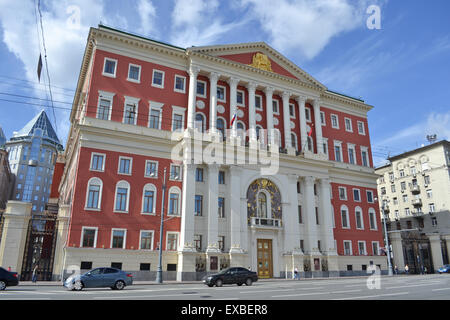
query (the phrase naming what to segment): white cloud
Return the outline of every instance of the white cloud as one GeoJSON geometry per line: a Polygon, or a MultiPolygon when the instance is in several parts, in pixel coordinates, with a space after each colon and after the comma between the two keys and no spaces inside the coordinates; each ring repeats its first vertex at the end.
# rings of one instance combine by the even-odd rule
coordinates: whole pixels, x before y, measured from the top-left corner
{"type": "Polygon", "coordinates": [[[287,52],[295,51],[307,59],[312,59],[322,51],[330,41],[334,37],[340,34],[354,29],[365,24],[367,4],[366,0],[351,4],[348,0],[282,0],[274,2],[273,0],[241,0],[242,7],[249,7],[250,15],[260,23],[262,29],[269,35],[271,44],[280,51],[287,52]]]}
{"type": "Polygon", "coordinates": [[[151,0],[139,0],[137,8],[139,16],[141,20],[141,25],[138,32],[144,35],[153,35],[157,32],[155,23],[156,15],[156,10],[151,0]]]}

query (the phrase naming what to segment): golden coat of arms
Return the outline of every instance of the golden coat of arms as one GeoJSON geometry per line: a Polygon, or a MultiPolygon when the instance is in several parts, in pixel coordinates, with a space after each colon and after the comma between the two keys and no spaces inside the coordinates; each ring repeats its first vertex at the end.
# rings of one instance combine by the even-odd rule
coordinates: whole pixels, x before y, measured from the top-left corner
{"type": "Polygon", "coordinates": [[[250,64],[250,66],[263,70],[273,72],[271,67],[271,63],[269,58],[265,55],[259,52],[253,55],[252,64],[250,64]]]}

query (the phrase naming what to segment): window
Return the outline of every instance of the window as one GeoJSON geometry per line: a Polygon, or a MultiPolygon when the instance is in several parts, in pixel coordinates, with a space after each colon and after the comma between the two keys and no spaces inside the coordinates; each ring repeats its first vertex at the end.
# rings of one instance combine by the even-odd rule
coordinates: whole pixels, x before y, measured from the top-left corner
{"type": "Polygon", "coordinates": [[[196,113],[195,120],[195,126],[194,126],[197,131],[201,132],[205,132],[206,130],[206,120],[205,116],[201,113],[196,113]]]}
{"type": "Polygon", "coordinates": [[[225,123],[224,119],[221,118],[217,118],[216,123],[216,127],[218,131],[222,137],[222,138],[225,142],[226,135],[225,134],[225,123]]]}
{"type": "Polygon", "coordinates": [[[149,263],[140,263],[140,271],[150,271],[151,264],[149,263]]]}
{"type": "Polygon", "coordinates": [[[361,230],[364,229],[364,224],[362,212],[361,208],[357,207],[355,210],[355,216],[356,224],[356,228],[361,230]]]}
{"type": "Polygon", "coordinates": [[[203,182],[203,168],[196,168],[196,181],[199,182],[203,182]]]}
{"type": "Polygon", "coordinates": [[[373,243],[372,241],[372,249],[373,255],[379,255],[379,242],[374,241],[373,243]]]}
{"type": "Polygon", "coordinates": [[[132,64],[129,64],[128,77],[128,79],[126,80],[139,83],[140,82],[141,66],[132,64]]]}
{"type": "Polygon", "coordinates": [[[223,86],[219,86],[218,84],[217,89],[217,100],[222,102],[226,102],[226,88],[223,86]]]}
{"type": "Polygon", "coordinates": [[[170,171],[170,179],[173,180],[181,180],[181,166],[177,165],[175,165],[171,164],[170,171]]]}
{"type": "Polygon", "coordinates": [[[293,149],[298,150],[297,147],[297,138],[295,134],[296,133],[291,133],[291,144],[292,148],[295,148],[293,149]]]}
{"type": "Polygon", "coordinates": [[[152,82],[152,86],[155,87],[160,88],[164,88],[164,79],[165,73],[162,71],[157,70],[153,70],[152,82]]]}
{"type": "Polygon", "coordinates": [[[104,63],[103,73],[102,73],[104,76],[115,77],[116,75],[117,60],[109,58],[105,58],[104,63]]]}
{"type": "Polygon", "coordinates": [[[369,219],[370,229],[373,230],[377,230],[376,214],[374,209],[372,208],[370,208],[369,211],[369,219]]]}
{"type": "Polygon", "coordinates": [[[172,251],[176,251],[178,246],[178,233],[171,232],[167,232],[167,235],[166,240],[167,238],[166,250],[172,251]]]}
{"type": "Polygon", "coordinates": [[[146,184],[143,189],[143,196],[142,213],[147,214],[155,213],[156,199],[156,187],[152,184],[146,184]]]}
{"type": "Polygon", "coordinates": [[[130,187],[127,181],[119,181],[116,186],[115,203],[115,212],[128,212],[129,198],[129,191],[130,187]]]}
{"type": "Polygon", "coordinates": [[[178,75],[175,75],[174,86],[174,91],[177,92],[181,93],[185,93],[185,89],[186,77],[178,75]]]}
{"type": "Polygon", "coordinates": [[[399,176],[402,177],[400,178],[405,177],[405,173],[404,169],[400,169],[399,172],[399,176]]]}
{"type": "Polygon", "coordinates": [[[404,182],[402,182],[400,183],[401,187],[401,191],[405,191],[406,189],[406,183],[404,182]]]}
{"type": "Polygon", "coordinates": [[[224,252],[225,248],[225,236],[218,236],[218,240],[219,250],[222,252],[224,252]]]}
{"type": "Polygon", "coordinates": [[[262,96],[258,95],[255,95],[255,109],[258,110],[263,110],[262,103],[262,96]]]}
{"type": "Polygon", "coordinates": [[[206,82],[201,80],[197,80],[197,96],[199,96],[205,98],[206,98],[206,82]]]}
{"type": "Polygon", "coordinates": [[[219,218],[225,218],[225,198],[221,197],[219,197],[218,200],[218,214],[219,218]]]}
{"type": "Polygon", "coordinates": [[[126,239],[126,229],[112,229],[111,244],[111,248],[116,248],[125,249],[126,239]]]}
{"type": "Polygon", "coordinates": [[[91,270],[92,268],[92,262],[86,261],[82,261],[80,265],[80,270],[91,270]]]}
{"type": "Polygon", "coordinates": [[[305,107],[305,115],[306,121],[310,122],[311,120],[311,112],[309,108],[307,107],[305,107]]]}
{"type": "Polygon", "coordinates": [[[124,174],[131,175],[132,158],[123,157],[119,157],[119,168],[118,173],[120,174],[124,174]]]}
{"type": "Polygon", "coordinates": [[[358,245],[359,255],[366,255],[366,242],[364,241],[358,241],[358,245]]]}
{"type": "Polygon", "coordinates": [[[318,207],[315,207],[315,211],[316,225],[319,225],[320,223],[319,218],[319,214],[318,207]]]}
{"type": "Polygon", "coordinates": [[[142,230],[140,232],[140,244],[139,248],[145,250],[153,250],[153,237],[154,231],[142,230]]]}
{"type": "Polygon", "coordinates": [[[90,170],[93,171],[104,171],[104,160],[106,156],[105,154],[93,153],[91,155],[91,159],[90,170]]]}
{"type": "Polygon", "coordinates": [[[374,198],[373,197],[373,192],[368,190],[366,191],[367,201],[369,203],[373,203],[374,198]]]}
{"type": "Polygon", "coordinates": [[[273,113],[275,114],[279,114],[279,101],[277,100],[272,100],[272,105],[273,113]]]}
{"type": "Polygon", "coordinates": [[[259,192],[257,199],[258,205],[257,207],[258,211],[258,217],[263,218],[267,218],[267,197],[265,193],[263,192],[259,192]]]}
{"type": "Polygon", "coordinates": [[[430,199],[433,197],[432,191],[433,190],[429,189],[427,191],[426,189],[427,198],[430,199]]]}
{"type": "Polygon", "coordinates": [[[410,209],[409,208],[405,208],[405,215],[408,216],[411,214],[410,211],[410,209]]]}
{"type": "Polygon", "coordinates": [[[180,201],[180,197],[181,191],[176,187],[172,187],[169,191],[169,203],[168,207],[169,211],[168,210],[168,215],[179,215],[180,201]]]}
{"type": "Polygon", "coordinates": [[[225,184],[225,172],[223,171],[219,171],[218,176],[218,183],[221,184],[225,184]]]}
{"type": "Polygon", "coordinates": [[[145,169],[145,177],[149,177],[156,178],[158,175],[158,162],[156,161],[146,160],[145,169]]]}
{"type": "Polygon", "coordinates": [[[131,124],[136,125],[137,121],[137,109],[138,103],[134,102],[129,102],[129,99],[127,102],[127,98],[125,98],[125,102],[123,118],[123,123],[127,124],[131,124]]]}
{"type": "Polygon", "coordinates": [[[355,153],[355,145],[351,144],[348,144],[348,151],[349,163],[352,164],[356,164],[355,153]]]}
{"type": "Polygon", "coordinates": [[[344,255],[352,255],[352,245],[351,241],[344,240],[344,255]]]}
{"type": "Polygon", "coordinates": [[[91,178],[88,183],[87,198],[86,208],[84,209],[92,209],[99,210],[100,208],[101,201],[102,187],[102,181],[98,178],[91,178]]]}
{"type": "Polygon", "coordinates": [[[194,236],[194,243],[196,250],[200,252],[202,249],[202,235],[196,234],[194,236]]]}
{"type": "Polygon", "coordinates": [[[236,101],[238,106],[244,106],[245,96],[245,92],[241,90],[237,90],[236,101]]]}
{"type": "Polygon", "coordinates": [[[358,134],[363,135],[365,135],[365,129],[364,122],[360,121],[357,121],[358,133],[358,134]]]}
{"type": "Polygon", "coordinates": [[[331,114],[331,120],[332,128],[337,129],[339,129],[338,116],[334,114],[331,114]]]}
{"type": "Polygon", "coordinates": [[[353,132],[352,127],[352,123],[350,118],[344,118],[345,122],[345,130],[349,132],[353,132]]]}
{"type": "Polygon", "coordinates": [[[194,215],[197,216],[202,216],[203,197],[202,195],[201,195],[195,195],[195,202],[194,215]]]}
{"type": "Polygon", "coordinates": [[[408,201],[408,195],[404,194],[403,196],[402,194],[403,203],[407,203],[408,201]]]}
{"type": "Polygon", "coordinates": [[[82,247],[95,248],[96,246],[97,238],[97,234],[98,228],[94,227],[82,227],[82,241],[81,245],[82,247]]]}
{"type": "Polygon", "coordinates": [[[349,219],[348,210],[346,206],[342,206],[341,208],[341,212],[342,228],[346,228],[346,229],[350,228],[350,224],[349,219]]]}
{"type": "Polygon", "coordinates": [[[301,224],[303,223],[302,214],[302,206],[300,205],[298,205],[298,215],[299,223],[301,224]]]}
{"type": "Polygon", "coordinates": [[[437,220],[437,218],[435,217],[433,217],[431,218],[432,226],[436,227],[438,223],[437,220]]]}
{"type": "Polygon", "coordinates": [[[430,176],[424,176],[424,184],[428,185],[429,183],[430,185],[430,176]]]}
{"type": "Polygon", "coordinates": [[[391,187],[391,192],[394,193],[396,192],[395,184],[392,184],[391,187]]]}
{"type": "Polygon", "coordinates": [[[367,147],[361,147],[361,154],[362,162],[362,166],[369,167],[369,164],[368,151],[367,147]]]}
{"type": "Polygon", "coordinates": [[[338,187],[339,195],[339,199],[342,200],[347,200],[346,188],[344,187],[338,187]]]}
{"type": "Polygon", "coordinates": [[[96,118],[104,120],[110,120],[111,114],[111,112],[112,100],[108,98],[103,98],[101,97],[100,96],[98,105],[96,118]]]}
{"type": "Polygon", "coordinates": [[[336,141],[334,142],[335,156],[335,161],[340,162],[344,161],[343,160],[342,153],[341,142],[336,141]]]}
{"type": "Polygon", "coordinates": [[[289,105],[289,113],[291,118],[295,118],[295,105],[291,103],[289,105]]]}
{"type": "Polygon", "coordinates": [[[172,127],[172,131],[179,131],[183,129],[183,114],[179,114],[175,113],[173,115],[172,127]]]}
{"type": "Polygon", "coordinates": [[[324,126],[326,126],[326,119],[325,114],[322,110],[320,113],[320,115],[321,125],[324,126]]]}
{"type": "Polygon", "coordinates": [[[328,150],[328,139],[326,138],[322,138],[323,140],[322,146],[323,148],[323,152],[329,159],[328,150]]]}
{"type": "Polygon", "coordinates": [[[435,207],[434,203],[430,203],[429,206],[429,211],[430,213],[434,213],[435,211],[435,207]]]}

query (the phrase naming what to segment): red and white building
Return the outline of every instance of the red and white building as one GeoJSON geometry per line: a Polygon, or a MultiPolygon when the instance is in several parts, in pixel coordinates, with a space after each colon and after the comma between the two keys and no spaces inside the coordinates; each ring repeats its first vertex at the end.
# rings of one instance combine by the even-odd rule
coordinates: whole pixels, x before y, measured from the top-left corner
{"type": "Polygon", "coordinates": [[[164,206],[163,269],[168,276],[179,280],[194,279],[228,266],[245,266],[257,271],[261,277],[285,277],[296,267],[307,276],[312,274],[339,275],[362,273],[372,263],[386,270],[386,257],[378,254],[383,245],[382,228],[376,202],[376,176],[373,168],[367,114],[372,107],[360,100],[330,91],[322,84],[263,42],[200,47],[180,48],[103,26],[90,29],[70,119],[71,127],[65,154],[65,166],[60,185],[59,208],[60,230],[55,272],[72,269],[77,266],[83,269],[113,265],[151,279],[157,268],[163,193],[163,171],[167,168],[167,187],[164,206]],[[274,148],[270,154],[277,163],[276,173],[262,174],[262,163],[240,162],[235,158],[249,159],[255,153],[254,145],[274,148]],[[225,151],[236,150],[229,162],[207,163],[205,153],[212,149],[225,151]],[[225,141],[214,139],[216,132],[223,132],[225,141]],[[182,156],[174,162],[174,149],[182,156]]]}

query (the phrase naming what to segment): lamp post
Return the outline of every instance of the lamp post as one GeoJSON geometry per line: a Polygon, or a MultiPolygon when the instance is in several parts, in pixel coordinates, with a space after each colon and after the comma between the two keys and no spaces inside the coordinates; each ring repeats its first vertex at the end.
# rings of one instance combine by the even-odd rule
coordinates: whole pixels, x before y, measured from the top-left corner
{"type": "Polygon", "coordinates": [[[388,268],[388,274],[389,276],[393,276],[393,273],[391,261],[391,254],[389,242],[388,237],[386,222],[386,215],[387,203],[390,201],[388,200],[384,201],[382,201],[382,207],[381,207],[383,214],[383,221],[385,237],[385,244],[387,252],[388,268]]]}
{"type": "Polygon", "coordinates": [[[163,235],[164,215],[165,194],[166,186],[166,168],[164,168],[164,173],[162,191],[162,207],[161,216],[160,231],[159,252],[159,261],[157,269],[156,282],[161,284],[162,282],[163,284],[162,273],[162,249],[163,235]]]}

